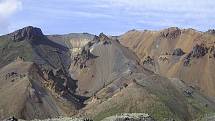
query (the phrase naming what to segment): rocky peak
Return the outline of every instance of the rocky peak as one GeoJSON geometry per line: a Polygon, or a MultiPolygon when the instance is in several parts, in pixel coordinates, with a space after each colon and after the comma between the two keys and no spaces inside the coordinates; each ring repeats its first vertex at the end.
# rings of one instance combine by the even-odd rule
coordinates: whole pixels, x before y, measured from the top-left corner
{"type": "Polygon", "coordinates": [[[108,36],[103,33],[100,33],[99,36],[100,41],[103,41],[110,40],[108,36]]]}
{"type": "Polygon", "coordinates": [[[44,36],[40,28],[32,27],[33,26],[30,26],[26,27],[22,29],[16,31],[10,34],[12,39],[12,40],[17,41],[30,40],[43,38],[44,36]]]}

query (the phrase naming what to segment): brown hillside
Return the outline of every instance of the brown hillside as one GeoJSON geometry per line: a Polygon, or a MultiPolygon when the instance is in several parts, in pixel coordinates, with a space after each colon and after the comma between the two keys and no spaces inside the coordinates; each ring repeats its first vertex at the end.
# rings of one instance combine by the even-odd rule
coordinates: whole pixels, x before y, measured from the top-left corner
{"type": "Polygon", "coordinates": [[[214,73],[215,69],[214,65],[215,61],[214,54],[215,36],[211,31],[205,32],[201,32],[191,29],[184,29],[182,30],[178,28],[174,27],[159,31],[135,31],[137,30],[130,31],[121,36],[120,37],[120,41],[124,46],[128,47],[134,51],[138,56],[141,60],[141,63],[151,70],[164,76],[177,78],[181,79],[191,86],[195,87],[199,89],[204,93],[210,96],[215,96],[215,83],[214,79],[215,79],[214,73]],[[179,50],[180,49],[186,54],[181,54],[178,52],[179,55],[173,54],[175,52],[179,50]],[[149,56],[151,60],[147,59],[149,56]]]}

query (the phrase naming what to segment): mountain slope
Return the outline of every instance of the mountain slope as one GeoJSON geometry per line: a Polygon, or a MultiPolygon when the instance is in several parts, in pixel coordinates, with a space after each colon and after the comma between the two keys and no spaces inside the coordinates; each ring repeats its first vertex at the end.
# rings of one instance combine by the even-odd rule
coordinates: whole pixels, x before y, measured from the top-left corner
{"type": "Polygon", "coordinates": [[[164,76],[172,78],[179,78],[184,81],[189,85],[201,90],[205,94],[212,97],[215,95],[215,87],[214,89],[215,84],[213,72],[214,72],[214,43],[215,38],[214,34],[210,31],[206,32],[201,32],[191,29],[186,29],[182,30],[172,27],[174,28],[169,28],[164,30],[158,31],[139,31],[133,30],[135,31],[130,31],[126,33],[120,37],[120,42],[134,51],[138,56],[141,60],[141,64],[153,71],[164,76]]]}
{"type": "Polygon", "coordinates": [[[59,116],[66,115],[70,116],[75,114],[79,108],[83,106],[82,99],[83,101],[84,97],[80,97],[74,94],[77,87],[76,84],[76,80],[72,79],[69,73],[68,69],[70,65],[71,61],[70,52],[68,48],[62,45],[56,43],[48,39],[42,32],[39,28],[32,27],[30,26],[16,31],[10,34],[6,35],[0,37],[0,48],[1,58],[0,65],[2,74],[0,74],[2,77],[0,81],[2,88],[1,99],[0,104],[3,111],[3,115],[1,115],[0,119],[13,115],[17,116],[18,118],[29,119],[39,118],[40,119],[59,116]],[[13,101],[14,95],[19,95],[20,97],[13,101]]]}
{"type": "Polygon", "coordinates": [[[70,62],[66,62],[70,56],[68,52],[68,48],[65,47],[51,41],[45,36],[44,36],[42,32],[39,28],[35,28],[30,26],[16,31],[10,34],[6,35],[0,37],[0,45],[1,56],[0,67],[1,67],[11,62],[17,58],[18,56],[22,58],[27,61],[32,61],[38,64],[43,65],[47,65],[51,68],[55,68],[56,69],[61,67],[63,62],[64,67],[65,66],[69,66],[70,62]],[[61,58],[65,58],[65,60],[61,61],[57,56],[64,56],[61,58]]]}
{"type": "Polygon", "coordinates": [[[153,72],[146,69],[139,64],[139,60],[136,55],[127,48],[123,47],[118,40],[108,38],[105,34],[101,34],[82,49],[81,54],[74,57],[74,61],[71,67],[71,70],[78,81],[77,94],[85,96],[91,96],[89,100],[85,101],[86,105],[79,113],[80,116],[84,116],[91,117],[97,121],[101,120],[106,117],[120,113],[133,113],[144,112],[149,114],[157,120],[173,119],[183,121],[192,120],[213,112],[215,108],[212,100],[208,99],[203,95],[199,94],[198,90],[193,89],[177,79],[168,79],[153,73],[153,72]]]}
{"type": "Polygon", "coordinates": [[[71,70],[74,74],[78,81],[78,91],[82,94],[86,92],[88,92],[90,96],[91,95],[95,93],[102,88],[110,83],[112,83],[113,80],[121,78],[124,75],[129,74],[130,71],[134,71],[138,68],[134,64],[137,63],[137,57],[121,45],[120,44],[117,40],[113,40],[109,39],[106,35],[102,34],[100,34],[100,36],[96,38],[91,42],[83,48],[81,54],[74,58],[73,65],[71,66],[71,70]]]}

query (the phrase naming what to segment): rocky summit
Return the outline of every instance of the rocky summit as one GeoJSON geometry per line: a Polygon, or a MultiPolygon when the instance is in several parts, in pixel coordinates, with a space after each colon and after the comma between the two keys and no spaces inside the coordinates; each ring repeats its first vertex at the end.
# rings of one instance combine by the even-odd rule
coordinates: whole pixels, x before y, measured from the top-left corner
{"type": "Polygon", "coordinates": [[[0,120],[7,121],[213,121],[215,110],[215,84],[214,80],[215,64],[215,40],[214,31],[202,32],[191,29],[182,29],[173,27],[158,31],[146,31],[131,30],[119,36],[106,35],[103,33],[96,35],[85,33],[72,33],[60,35],[45,35],[40,28],[29,26],[8,34],[0,36],[0,120]]]}
{"type": "Polygon", "coordinates": [[[11,34],[10,35],[13,41],[17,41],[18,42],[24,40],[32,40],[38,38],[43,38],[44,36],[40,28],[32,27],[33,26],[29,26],[27,27],[26,27],[22,29],[18,30],[11,34]]]}

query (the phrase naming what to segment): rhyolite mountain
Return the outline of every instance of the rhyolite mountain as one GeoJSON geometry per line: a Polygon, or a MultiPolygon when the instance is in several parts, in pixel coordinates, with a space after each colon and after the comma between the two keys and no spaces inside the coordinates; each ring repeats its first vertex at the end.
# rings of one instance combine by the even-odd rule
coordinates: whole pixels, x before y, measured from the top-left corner
{"type": "Polygon", "coordinates": [[[119,37],[120,43],[134,51],[141,60],[140,64],[153,71],[163,76],[171,78],[178,78],[184,81],[188,85],[200,90],[200,92],[206,94],[207,96],[214,97],[215,95],[215,75],[213,74],[215,71],[215,37],[214,30],[210,30],[206,32],[202,32],[192,29],[180,29],[176,27],[166,29],[159,31],[147,31],[149,30],[141,31],[135,30],[127,32],[119,37]]]}
{"type": "MultiPolygon", "coordinates": [[[[0,51],[1,55],[0,66],[0,107],[1,115],[0,119],[4,119],[10,116],[28,120],[53,118],[61,116],[66,117],[72,117],[70,116],[92,119],[96,121],[104,120],[108,120],[110,116],[123,113],[143,113],[149,115],[151,120],[163,121],[170,120],[182,121],[203,120],[215,113],[215,103],[212,97],[195,87],[189,84],[178,76],[175,78],[171,78],[160,71],[158,67],[164,70],[170,68],[163,68],[157,64],[155,57],[159,57],[163,53],[163,49],[155,49],[163,46],[167,50],[166,44],[174,45],[174,39],[183,33],[177,29],[169,29],[156,38],[159,42],[153,40],[141,45],[141,41],[136,42],[136,37],[142,38],[155,37],[150,35],[139,35],[131,31],[119,37],[110,37],[102,33],[97,36],[86,33],[82,33],[61,35],[44,35],[40,29],[29,26],[6,35],[0,36],[0,51]],[[137,48],[144,50],[136,52],[137,48]],[[149,53],[145,54],[145,49],[149,53]]],[[[199,59],[212,52],[207,46],[200,43],[191,49],[190,45],[184,44],[188,49],[177,46],[169,47],[172,53],[167,55],[177,58],[183,57],[183,64],[184,68],[191,68],[192,64],[195,63],[194,59],[199,59]]],[[[184,37],[194,37],[195,32],[184,37]]],[[[157,33],[152,31],[152,35],[157,33]]],[[[209,35],[213,33],[209,32],[209,35]]]]}

